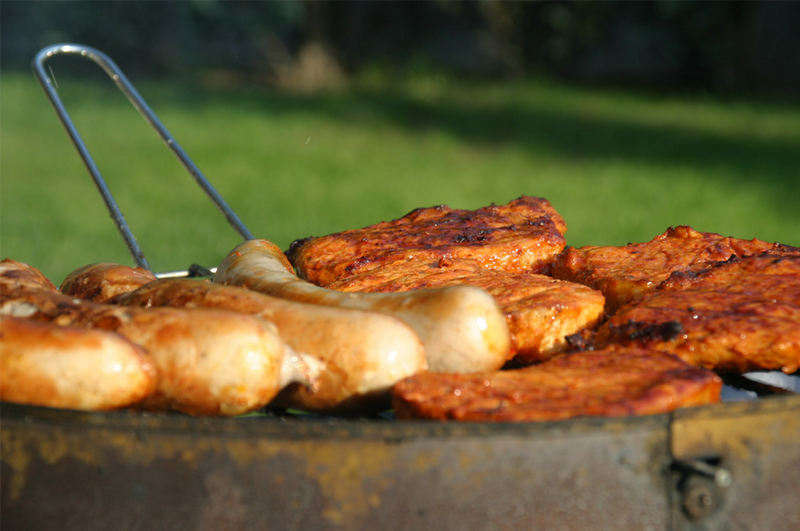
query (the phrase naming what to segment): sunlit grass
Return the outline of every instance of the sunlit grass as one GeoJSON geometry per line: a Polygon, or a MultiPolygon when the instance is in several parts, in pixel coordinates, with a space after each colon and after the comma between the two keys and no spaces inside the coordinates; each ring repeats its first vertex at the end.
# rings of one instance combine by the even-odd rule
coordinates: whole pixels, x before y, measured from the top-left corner
{"type": "MultiPolygon", "coordinates": [[[[332,232],[398,217],[416,207],[444,203],[463,209],[504,202],[523,194],[546,196],[568,221],[570,244],[617,244],[648,239],[670,225],[683,224],[730,235],[800,244],[800,212],[796,198],[800,189],[800,109],[787,105],[584,89],[543,82],[488,83],[456,81],[431,76],[399,80],[365,78],[348,88],[310,96],[257,88],[214,89],[198,85],[134,81],[144,97],[188,153],[254,233],[285,247],[295,238],[332,232]]],[[[37,83],[29,74],[4,72],[0,81],[0,255],[35,264],[57,283],[77,266],[96,261],[132,262],[87,173],[37,83]]],[[[62,96],[155,270],[183,269],[193,262],[214,266],[239,239],[154,134],[110,83],[86,82],[59,77],[62,96]]]]}

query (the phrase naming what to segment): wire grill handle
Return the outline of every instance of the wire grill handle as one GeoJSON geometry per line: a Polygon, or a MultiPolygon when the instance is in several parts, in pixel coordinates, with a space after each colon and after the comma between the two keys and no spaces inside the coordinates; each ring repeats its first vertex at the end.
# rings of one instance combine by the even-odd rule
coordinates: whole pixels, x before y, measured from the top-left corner
{"type": "Polygon", "coordinates": [[[141,267],[152,270],[107,185],[73,123],[57,92],[53,81],[44,69],[47,60],[57,55],[75,55],[89,59],[98,65],[109,76],[137,110],[157,132],[161,138],[178,158],[187,170],[225,216],[230,225],[245,239],[255,239],[252,234],[188,156],[161,122],[113,60],[101,51],[85,45],[64,43],[48,46],[39,51],[35,57],[32,66],[34,72],[94,181],[113,219],[124,239],[136,263],[141,267]]]}

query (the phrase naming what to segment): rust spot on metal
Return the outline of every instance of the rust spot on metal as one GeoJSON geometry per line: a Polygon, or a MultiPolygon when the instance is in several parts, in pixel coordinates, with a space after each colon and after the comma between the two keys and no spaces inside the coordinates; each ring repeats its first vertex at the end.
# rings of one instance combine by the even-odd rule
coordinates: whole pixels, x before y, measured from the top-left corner
{"type": "Polygon", "coordinates": [[[0,430],[0,447],[3,460],[11,468],[12,474],[9,484],[9,497],[13,502],[18,499],[27,479],[28,467],[30,461],[29,456],[22,441],[6,430],[0,430]]]}
{"type": "Polygon", "coordinates": [[[675,418],[672,424],[672,454],[679,459],[722,451],[737,458],[748,459],[755,452],[767,452],[776,447],[792,446],[800,449],[800,396],[789,396],[763,399],[757,403],[747,402],[725,404],[725,409],[713,406],[680,410],[674,413],[675,418]]]}

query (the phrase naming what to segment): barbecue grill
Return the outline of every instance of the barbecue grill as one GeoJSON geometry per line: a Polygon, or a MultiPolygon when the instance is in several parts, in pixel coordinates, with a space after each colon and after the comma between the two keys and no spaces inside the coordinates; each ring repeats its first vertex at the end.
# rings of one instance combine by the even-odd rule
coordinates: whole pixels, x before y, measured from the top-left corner
{"type": "MultiPolygon", "coordinates": [[[[722,403],[656,415],[621,418],[579,418],[555,422],[517,423],[467,423],[394,420],[389,412],[369,418],[337,418],[278,411],[232,419],[204,418],[127,411],[92,413],[8,404],[0,404],[2,466],[2,524],[9,529],[61,528],[66,529],[244,529],[257,528],[360,529],[518,529],[522,528],[677,529],[800,529],[800,399],[798,377],[769,373],[726,377],[722,403]]],[[[79,53],[96,61],[108,59],[94,49],[73,45],[57,45],[41,51],[36,64],[56,53],[79,53]]],[[[234,225],[241,224],[229,211],[190,162],[186,166],[234,225]]],[[[147,263],[120,215],[115,219],[139,265],[147,263]]],[[[66,126],[94,178],[92,163],[67,119],[66,126]]],[[[171,147],[183,153],[158,121],[149,120],[171,147]]],[[[114,207],[101,179],[95,179],[111,211],[114,207]]],[[[108,75],[128,87],[111,61],[108,75]]],[[[140,99],[126,88],[129,98],[140,99]]]]}
{"type": "Polygon", "coordinates": [[[679,410],[669,414],[624,418],[584,418],[555,422],[511,424],[415,422],[374,419],[313,418],[269,416],[227,420],[132,412],[88,413],[2,404],[2,516],[9,529],[65,528],[84,529],[248,529],[252,528],[363,529],[522,529],[526,528],[671,529],[800,529],[800,395],[793,394],[679,410]]]}

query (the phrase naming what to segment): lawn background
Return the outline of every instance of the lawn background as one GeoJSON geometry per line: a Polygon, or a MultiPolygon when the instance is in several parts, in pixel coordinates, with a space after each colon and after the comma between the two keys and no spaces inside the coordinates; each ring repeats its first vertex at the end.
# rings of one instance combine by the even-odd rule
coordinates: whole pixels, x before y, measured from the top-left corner
{"type": "MultiPolygon", "coordinates": [[[[339,88],[308,94],[239,84],[232,87],[218,81],[132,80],[167,128],[256,236],[271,239],[284,249],[295,238],[329,233],[402,216],[413,208],[444,203],[457,208],[476,208],[493,202],[504,203],[523,194],[547,197],[567,220],[569,245],[614,245],[650,239],[671,225],[688,224],[700,230],[800,245],[800,109],[795,105],[736,98],[724,100],[683,93],[582,88],[540,79],[509,82],[467,81],[431,73],[400,77],[374,71],[363,73],[339,88]]],[[[87,263],[105,261],[133,263],[82,163],[32,74],[22,71],[3,71],[0,81],[0,256],[29,262],[58,284],[69,271],[87,263]]],[[[111,83],[99,76],[70,77],[70,62],[53,61],[59,91],[155,271],[186,268],[191,262],[214,266],[240,240],[162,143],[111,83]]]]}

